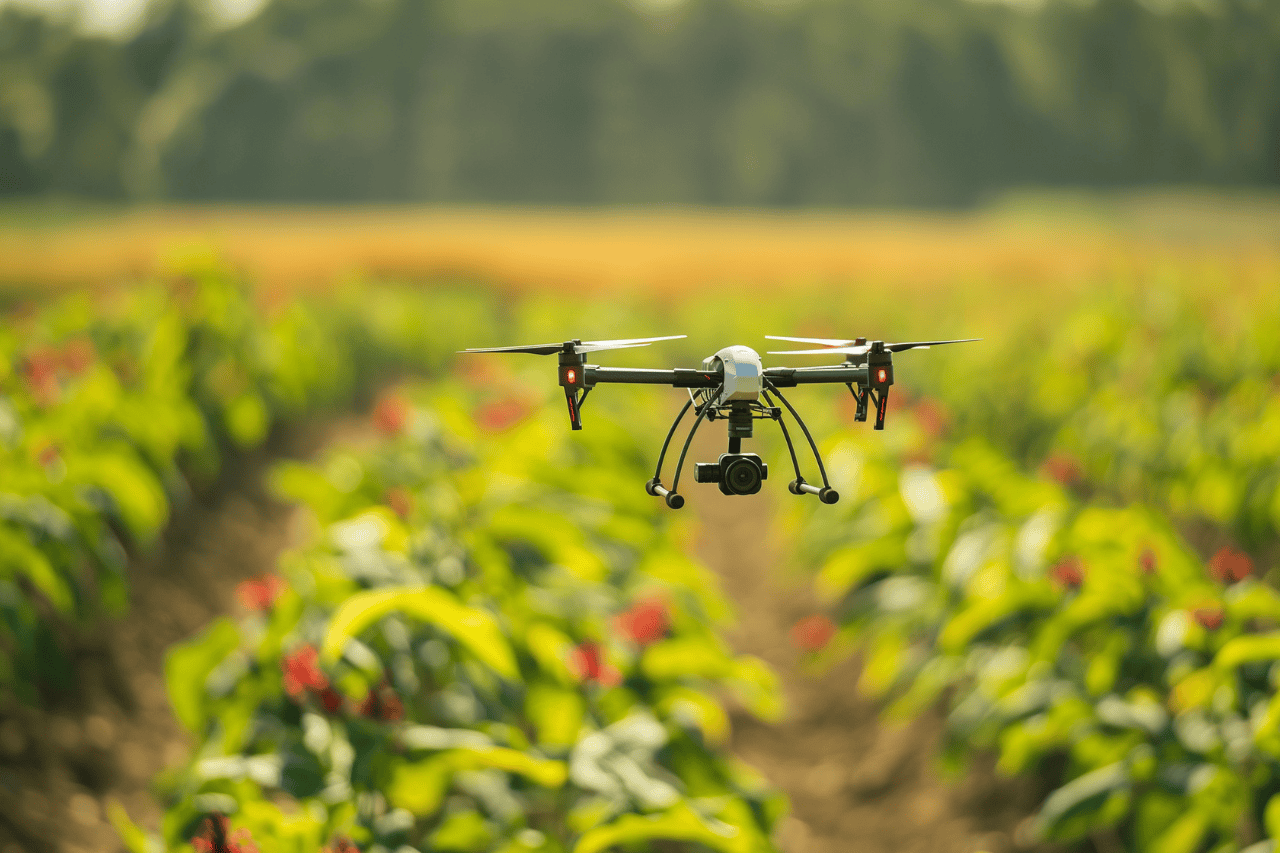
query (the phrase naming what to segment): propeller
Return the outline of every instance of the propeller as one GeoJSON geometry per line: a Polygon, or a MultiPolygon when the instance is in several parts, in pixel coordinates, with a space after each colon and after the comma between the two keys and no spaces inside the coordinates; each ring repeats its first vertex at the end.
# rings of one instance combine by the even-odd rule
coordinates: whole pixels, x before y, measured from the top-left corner
{"type": "Polygon", "coordinates": [[[548,355],[565,352],[571,347],[574,353],[579,355],[590,352],[646,346],[654,342],[685,338],[686,335],[647,338],[587,341],[574,340],[565,342],[535,345],[477,348],[469,348],[458,352],[461,353],[525,353],[543,355],[548,355]]]}
{"type": "MultiPolygon", "coordinates": [[[[771,351],[767,354],[795,355],[840,354],[855,355],[866,354],[872,350],[874,343],[866,343],[859,345],[851,346],[845,345],[854,342],[846,341],[831,341],[836,346],[829,346],[818,349],[787,351],[771,351]]],[[[932,346],[977,341],[982,339],[958,339],[954,340],[912,342],[884,344],[884,351],[899,352],[914,349],[927,349],[932,346]]],[[[804,340],[789,338],[775,338],[769,335],[770,339],[782,340],[804,340]]]]}
{"type": "Polygon", "coordinates": [[[775,336],[770,336],[766,335],[765,339],[803,343],[810,343],[819,344],[825,347],[840,347],[865,343],[865,339],[830,339],[775,336]]]}

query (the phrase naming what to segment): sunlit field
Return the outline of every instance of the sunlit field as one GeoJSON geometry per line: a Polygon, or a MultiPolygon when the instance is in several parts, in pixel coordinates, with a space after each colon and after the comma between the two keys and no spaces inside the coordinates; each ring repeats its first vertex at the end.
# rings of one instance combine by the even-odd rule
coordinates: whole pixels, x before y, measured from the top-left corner
{"type": "Polygon", "coordinates": [[[470,278],[502,289],[655,292],[669,298],[719,287],[747,286],[789,290],[877,285],[922,292],[964,289],[974,294],[993,293],[1020,301],[1090,286],[1115,275],[1158,274],[1164,269],[1218,270],[1237,293],[1265,285],[1280,266],[1280,203],[1267,196],[1170,194],[1108,198],[1088,195],[1013,196],[975,213],[829,214],[803,212],[599,211],[382,208],[349,209],[185,207],[129,210],[52,205],[0,208],[0,284],[66,287],[137,280],[168,259],[194,248],[214,248],[256,282],[272,288],[325,288],[352,276],[423,281],[441,277],[470,278]]]}
{"type": "MultiPolygon", "coordinates": [[[[250,851],[373,851],[837,853],[921,849],[949,853],[1039,850],[1265,853],[1280,827],[1280,235],[1280,204],[1270,197],[1181,194],[1010,196],[973,213],[848,214],[670,211],[0,207],[0,756],[0,850],[250,851]],[[775,425],[762,421],[748,445],[771,466],[761,494],[732,498],[693,480],[692,464],[724,451],[722,424],[706,424],[692,445],[676,513],[645,493],[668,424],[688,397],[679,389],[600,387],[583,406],[584,430],[570,431],[553,358],[458,355],[463,347],[680,333],[689,338],[590,358],[604,364],[690,367],[730,343],[775,350],[764,335],[984,340],[898,354],[885,431],[860,422],[843,386],[789,390],[827,465],[823,476],[799,443],[798,472],[841,493],[834,507],[788,493],[792,464],[775,425]]],[[[764,364],[821,364],[839,357],[764,355],[764,364]]]]}

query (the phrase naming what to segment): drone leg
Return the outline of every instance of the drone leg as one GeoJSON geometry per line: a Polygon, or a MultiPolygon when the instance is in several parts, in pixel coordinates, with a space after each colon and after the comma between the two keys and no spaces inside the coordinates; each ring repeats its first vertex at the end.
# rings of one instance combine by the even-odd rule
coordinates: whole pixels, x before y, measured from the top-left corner
{"type": "Polygon", "coordinates": [[[879,393],[876,403],[877,416],[874,426],[874,430],[883,430],[887,409],[888,387],[884,387],[879,393]]]}
{"type": "Polygon", "coordinates": [[[852,383],[845,383],[853,395],[857,403],[857,407],[855,415],[855,422],[865,422],[867,415],[867,391],[856,391],[853,387],[852,383]]]}
{"type": "Polygon", "coordinates": [[[816,494],[823,503],[832,504],[836,503],[839,498],[838,492],[831,488],[819,452],[813,439],[802,419],[794,408],[774,385],[766,380],[766,385],[783,403],[800,426],[814,454],[824,486],[820,488],[801,482],[796,484],[797,493],[802,492],[816,494]]]}
{"type": "MultiPolygon", "coordinates": [[[[804,481],[798,466],[798,461],[795,450],[784,421],[779,416],[777,419],[782,431],[795,470],[796,478],[788,487],[793,494],[801,494],[798,488],[804,481]]],[[[762,390],[762,395],[772,408],[774,402],[767,392],[762,390]]]]}
{"type": "Polygon", "coordinates": [[[571,429],[576,430],[581,430],[582,426],[580,415],[580,400],[577,395],[577,389],[571,386],[565,386],[564,390],[568,408],[571,425],[571,429]]]}
{"type": "Polygon", "coordinates": [[[664,441],[657,464],[654,477],[646,485],[646,491],[651,495],[666,497],[669,492],[661,487],[660,473],[663,462],[671,440],[679,424],[693,403],[692,398],[685,404],[675,419],[664,441]]]}
{"type": "MultiPolygon", "coordinates": [[[[698,427],[712,408],[709,404],[702,408],[693,424],[684,444],[677,464],[672,487],[668,494],[664,495],[667,505],[673,509],[678,509],[684,505],[684,498],[676,493],[681,470],[689,448],[698,427]]],[[[655,494],[658,487],[655,486],[655,494]]]]}

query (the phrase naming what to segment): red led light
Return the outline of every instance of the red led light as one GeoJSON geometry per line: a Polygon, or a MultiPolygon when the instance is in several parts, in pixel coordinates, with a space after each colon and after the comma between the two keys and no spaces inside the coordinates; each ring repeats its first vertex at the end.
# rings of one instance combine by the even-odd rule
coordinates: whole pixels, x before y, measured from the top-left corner
{"type": "Polygon", "coordinates": [[[878,370],[878,383],[884,383],[887,378],[887,373],[885,369],[882,368],[878,370]]]}
{"type": "Polygon", "coordinates": [[[576,384],[576,370],[570,368],[566,373],[566,379],[569,384],[576,384]]]}

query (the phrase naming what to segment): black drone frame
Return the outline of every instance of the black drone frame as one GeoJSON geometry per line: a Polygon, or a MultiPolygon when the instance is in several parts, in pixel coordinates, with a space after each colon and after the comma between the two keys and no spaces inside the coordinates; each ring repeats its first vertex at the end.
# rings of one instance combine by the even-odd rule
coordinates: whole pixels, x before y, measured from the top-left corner
{"type": "Polygon", "coordinates": [[[724,382],[723,370],[619,368],[588,365],[576,348],[582,341],[566,342],[560,353],[560,383],[564,390],[572,428],[581,430],[581,407],[589,392],[600,384],[654,384],[689,389],[692,395],[676,417],[664,441],[653,478],[644,486],[649,494],[662,497],[671,509],[680,509],[686,501],[678,492],[680,475],[695,433],[704,420],[728,420],[728,454],[740,453],[742,438],[751,438],[753,420],[771,419],[779,423],[796,475],[787,487],[793,495],[814,494],[825,504],[835,504],[840,496],[831,488],[819,450],[801,416],[779,389],[806,384],[835,383],[846,385],[859,405],[854,419],[865,422],[869,400],[876,406],[875,429],[883,429],[890,387],[893,383],[891,357],[888,351],[871,349],[866,363],[802,368],[776,367],[764,369],[761,395],[768,405],[753,401],[732,400],[719,406],[713,404],[724,382]],[[801,473],[795,448],[780,409],[773,402],[775,395],[799,426],[812,450],[822,482],[821,487],[808,483],[801,473]],[[683,418],[692,408],[697,415],[682,447],[670,489],[662,485],[661,472],[671,441],[683,418]],[[696,403],[691,390],[704,389],[711,392],[702,403],[696,403]]]}
{"type": "Polygon", "coordinates": [[[889,390],[893,383],[892,352],[962,341],[940,341],[888,344],[881,341],[827,341],[819,339],[776,338],[827,344],[823,349],[798,351],[793,354],[845,354],[844,364],[808,367],[773,367],[763,369],[759,394],[765,401],[732,399],[717,403],[726,381],[722,362],[714,369],[657,369],[609,367],[587,364],[583,355],[593,351],[634,347],[675,337],[584,342],[576,339],[559,344],[471,349],[464,352],[519,352],[559,356],[559,383],[564,390],[572,430],[582,429],[581,408],[590,392],[599,384],[660,385],[688,389],[690,398],[677,415],[663,443],[655,473],[644,487],[650,495],[663,497],[669,508],[680,509],[686,501],[677,491],[681,472],[695,433],[704,420],[725,419],[728,423],[728,454],[740,454],[742,438],[752,437],[754,420],[772,420],[779,423],[796,475],[787,488],[794,495],[815,494],[824,504],[836,504],[840,495],[831,487],[817,446],[803,419],[779,389],[811,384],[845,384],[857,402],[855,421],[867,421],[869,405],[876,409],[874,429],[884,429],[889,390]],[[775,396],[798,424],[812,450],[822,482],[821,487],[806,482],[800,471],[797,454],[780,407],[774,405],[775,396]],[[697,415],[684,442],[669,490],[662,484],[661,469],[676,430],[691,408],[697,415]]]}

